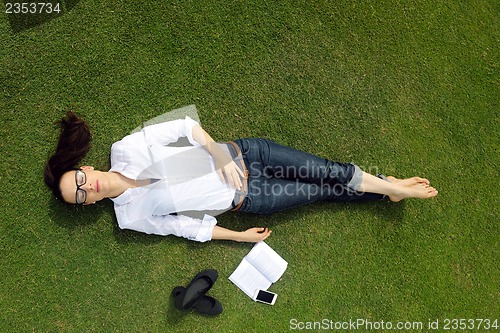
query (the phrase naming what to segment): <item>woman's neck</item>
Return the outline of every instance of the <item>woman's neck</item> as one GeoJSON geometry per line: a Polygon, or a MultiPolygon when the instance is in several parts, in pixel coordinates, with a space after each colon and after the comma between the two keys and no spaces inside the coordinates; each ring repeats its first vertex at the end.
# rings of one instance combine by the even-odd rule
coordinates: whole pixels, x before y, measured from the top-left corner
{"type": "Polygon", "coordinates": [[[112,198],[116,197],[122,194],[130,188],[134,188],[140,186],[137,181],[129,178],[119,173],[115,172],[109,172],[108,177],[110,186],[109,197],[112,198]]]}

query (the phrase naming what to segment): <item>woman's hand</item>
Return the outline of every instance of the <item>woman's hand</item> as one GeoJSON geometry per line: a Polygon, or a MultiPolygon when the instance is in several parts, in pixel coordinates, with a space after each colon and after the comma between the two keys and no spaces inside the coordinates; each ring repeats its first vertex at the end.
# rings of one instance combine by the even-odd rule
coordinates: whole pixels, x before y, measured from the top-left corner
{"type": "Polygon", "coordinates": [[[244,173],[236,164],[226,152],[222,150],[216,142],[211,138],[209,134],[198,125],[197,125],[192,128],[192,133],[194,140],[207,149],[208,152],[214,157],[217,173],[223,183],[225,184],[227,179],[231,187],[241,190],[242,185],[241,178],[245,177],[244,173]]]}
{"type": "Polygon", "coordinates": [[[255,227],[242,232],[241,233],[241,241],[246,242],[257,242],[262,241],[268,238],[272,232],[272,231],[267,228],[255,227]]]}
{"type": "Polygon", "coordinates": [[[231,187],[236,189],[241,190],[242,184],[241,178],[245,176],[242,170],[238,167],[234,161],[232,161],[222,166],[217,166],[217,173],[224,184],[225,184],[227,179],[231,187]]]}

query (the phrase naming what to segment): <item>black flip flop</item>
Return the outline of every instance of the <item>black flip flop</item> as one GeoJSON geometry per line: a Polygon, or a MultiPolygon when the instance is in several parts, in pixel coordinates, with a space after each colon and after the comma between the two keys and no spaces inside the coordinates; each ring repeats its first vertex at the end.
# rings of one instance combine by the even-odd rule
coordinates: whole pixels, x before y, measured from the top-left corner
{"type": "Polygon", "coordinates": [[[197,274],[189,284],[186,290],[182,305],[183,308],[186,309],[193,307],[208,291],[212,287],[216,280],[218,276],[218,272],[212,269],[208,269],[201,272],[197,274]]]}
{"type": "MultiPolygon", "coordinates": [[[[196,311],[201,314],[210,316],[214,316],[222,313],[223,309],[222,304],[217,300],[209,296],[204,295],[191,307],[196,311]]],[[[181,310],[185,310],[183,303],[187,289],[181,286],[177,286],[172,291],[172,295],[174,298],[174,303],[175,307],[181,310]]]]}

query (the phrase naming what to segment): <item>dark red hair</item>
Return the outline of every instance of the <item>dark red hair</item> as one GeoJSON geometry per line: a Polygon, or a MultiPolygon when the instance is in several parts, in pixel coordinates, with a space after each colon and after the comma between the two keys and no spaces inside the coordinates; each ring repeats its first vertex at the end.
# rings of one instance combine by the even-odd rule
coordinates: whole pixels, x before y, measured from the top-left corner
{"type": "Polygon", "coordinates": [[[61,130],[55,153],[49,159],[45,167],[44,176],[45,182],[59,200],[63,201],[60,185],[61,177],[68,171],[76,169],[78,164],[84,157],[90,148],[91,138],[91,133],[88,124],[74,113],[69,111],[64,118],[55,123],[60,126],[61,130]]]}

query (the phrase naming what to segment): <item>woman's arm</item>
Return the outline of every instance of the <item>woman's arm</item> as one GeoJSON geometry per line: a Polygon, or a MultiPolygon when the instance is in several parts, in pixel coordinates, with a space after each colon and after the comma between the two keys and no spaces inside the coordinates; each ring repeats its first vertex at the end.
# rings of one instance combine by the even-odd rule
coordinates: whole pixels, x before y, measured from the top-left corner
{"type": "Polygon", "coordinates": [[[272,232],[272,231],[267,228],[261,228],[255,227],[242,232],[233,231],[219,226],[214,226],[212,233],[212,240],[231,240],[239,242],[257,242],[262,241],[268,238],[272,232]]]}
{"type": "Polygon", "coordinates": [[[171,143],[177,142],[179,138],[186,137],[193,146],[196,142],[192,135],[194,125],[195,126],[199,126],[199,124],[188,116],[184,119],[180,119],[148,125],[138,132],[137,131],[121,140],[125,140],[129,137],[132,137],[134,141],[138,139],[134,137],[140,137],[145,139],[147,144],[154,144],[167,145],[171,143]]]}
{"type": "Polygon", "coordinates": [[[219,146],[201,126],[197,125],[193,127],[192,134],[194,140],[207,149],[214,158],[217,171],[222,182],[225,183],[224,174],[227,178],[230,185],[234,188],[241,189],[242,185],[240,176],[244,178],[244,173],[236,164],[219,146]]]}

